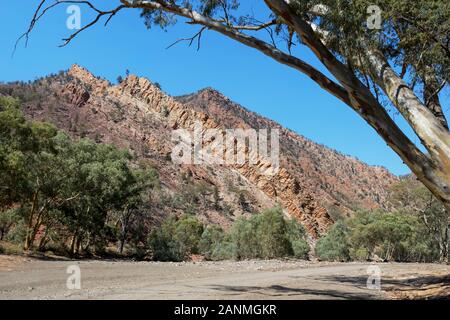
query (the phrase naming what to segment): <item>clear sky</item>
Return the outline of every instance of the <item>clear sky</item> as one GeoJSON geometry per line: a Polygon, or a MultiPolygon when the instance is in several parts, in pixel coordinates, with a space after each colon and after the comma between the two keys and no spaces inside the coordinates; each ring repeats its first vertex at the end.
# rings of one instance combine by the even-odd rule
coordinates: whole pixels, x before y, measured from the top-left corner
{"type": "MultiPolygon", "coordinates": [[[[211,31],[204,33],[200,51],[181,43],[169,49],[165,48],[178,39],[193,35],[198,28],[180,23],[165,32],[157,28],[146,30],[137,10],[127,10],[119,13],[105,29],[102,23],[83,33],[65,48],[59,48],[62,39],[71,33],[66,27],[67,14],[64,6],[43,18],[32,35],[27,48],[21,44],[13,57],[12,52],[17,38],[27,27],[39,0],[1,1],[0,6],[0,81],[29,80],[67,69],[75,62],[85,67],[95,74],[113,81],[128,69],[134,74],[146,77],[162,85],[163,90],[172,95],[179,95],[194,92],[205,87],[213,87],[240,104],[289,128],[315,141],[357,158],[369,164],[385,166],[395,174],[404,174],[410,172],[400,159],[366,123],[352,110],[324,91],[304,75],[278,63],[252,49],[248,48],[211,31]]],[[[245,0],[245,6],[265,18],[265,13],[260,0],[245,0]]],[[[295,54],[314,65],[320,65],[304,46],[294,50],[295,54]]],[[[82,24],[87,23],[92,17],[87,8],[82,8],[82,24]]],[[[118,2],[97,0],[93,2],[106,9],[105,4],[118,2]]],[[[398,114],[395,119],[403,129],[408,127],[398,114]]],[[[448,114],[448,94],[442,97],[448,114]]],[[[412,136],[412,130],[406,131],[412,136]]],[[[412,138],[416,143],[418,138],[412,138]]]]}

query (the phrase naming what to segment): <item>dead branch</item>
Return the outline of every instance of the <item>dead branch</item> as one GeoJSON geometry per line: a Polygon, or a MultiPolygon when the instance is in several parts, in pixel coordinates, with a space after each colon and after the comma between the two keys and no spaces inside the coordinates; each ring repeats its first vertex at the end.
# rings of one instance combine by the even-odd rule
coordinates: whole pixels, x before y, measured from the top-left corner
{"type": "Polygon", "coordinates": [[[191,46],[195,40],[196,38],[197,40],[197,51],[200,50],[201,41],[202,33],[208,28],[206,27],[202,27],[199,32],[198,32],[193,36],[189,38],[183,38],[179,39],[167,47],[166,49],[168,49],[172,47],[181,42],[188,41],[189,41],[189,46],[191,46]]]}
{"type": "Polygon", "coordinates": [[[103,16],[109,16],[104,25],[106,26],[110,21],[118,12],[127,7],[124,5],[120,5],[114,9],[105,11],[99,9],[95,6],[89,1],[81,0],[57,0],[53,3],[45,7],[44,6],[47,0],[42,0],[34,13],[28,28],[17,40],[14,47],[14,52],[16,51],[17,47],[21,40],[25,38],[25,46],[28,46],[29,37],[31,33],[34,29],[37,23],[47,12],[56,7],[63,4],[74,4],[85,5],[97,13],[96,17],[88,24],[79,30],[72,34],[67,38],[63,39],[64,43],[59,46],[64,47],[78,35],[82,32],[96,24],[103,16]]]}

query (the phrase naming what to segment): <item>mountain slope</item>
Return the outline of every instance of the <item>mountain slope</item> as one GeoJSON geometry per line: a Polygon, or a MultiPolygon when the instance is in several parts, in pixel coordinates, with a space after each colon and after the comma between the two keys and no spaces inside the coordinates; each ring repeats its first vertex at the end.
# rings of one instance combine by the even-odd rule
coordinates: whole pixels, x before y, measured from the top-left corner
{"type": "Polygon", "coordinates": [[[241,126],[251,128],[277,128],[282,132],[280,146],[283,166],[291,172],[302,185],[329,207],[335,206],[335,210],[350,213],[357,207],[364,208],[373,208],[384,205],[386,198],[386,188],[397,179],[382,167],[369,166],[353,158],[313,142],[308,139],[282,127],[277,123],[254,113],[235,103],[212,88],[206,88],[194,94],[178,97],[176,99],[196,110],[204,112],[227,127],[241,126]]]}
{"type": "MultiPolygon", "coordinates": [[[[384,169],[370,166],[310,141],[268,119],[259,116],[234,103],[213,89],[206,89],[192,95],[174,98],[165,94],[147,79],[130,76],[117,86],[113,86],[107,81],[96,77],[81,67],[74,65],[68,72],[43,78],[29,84],[15,83],[0,86],[0,93],[20,97],[23,102],[23,108],[27,118],[51,122],[74,137],[89,137],[99,142],[111,143],[130,150],[141,161],[146,161],[158,170],[165,195],[185,194],[185,200],[191,196],[197,214],[207,222],[220,224],[226,228],[238,217],[251,214],[279,203],[284,209],[286,214],[297,218],[305,226],[312,238],[319,237],[333,222],[333,217],[352,214],[357,207],[368,208],[383,206],[386,198],[386,189],[397,179],[384,169]],[[222,165],[178,165],[173,163],[170,156],[175,143],[172,139],[172,130],[182,128],[193,130],[196,121],[200,121],[204,129],[215,128],[221,129],[240,128],[278,128],[280,132],[280,159],[281,167],[277,174],[268,177],[262,173],[272,165],[261,159],[255,167],[249,164],[228,166],[222,165]]],[[[164,216],[170,213],[186,211],[186,204],[166,203],[164,195],[154,205],[155,214],[164,216]]]]}

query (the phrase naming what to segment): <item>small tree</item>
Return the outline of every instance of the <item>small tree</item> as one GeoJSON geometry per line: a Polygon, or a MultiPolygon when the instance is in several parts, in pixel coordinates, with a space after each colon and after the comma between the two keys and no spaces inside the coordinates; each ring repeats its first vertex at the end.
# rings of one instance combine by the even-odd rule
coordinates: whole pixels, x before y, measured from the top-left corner
{"type": "Polygon", "coordinates": [[[436,199],[431,192],[427,189],[419,182],[411,177],[406,177],[392,187],[389,193],[389,201],[393,210],[401,213],[412,214],[418,217],[427,230],[433,240],[439,248],[439,261],[448,263],[450,234],[450,216],[441,202],[436,199]]]}
{"type": "Polygon", "coordinates": [[[220,226],[211,225],[206,227],[202,235],[201,239],[199,243],[199,248],[200,252],[204,255],[206,259],[215,261],[216,260],[225,260],[233,258],[233,244],[231,241],[230,236],[226,234],[220,226]]]}
{"type": "Polygon", "coordinates": [[[256,235],[261,248],[261,257],[270,259],[289,256],[293,254],[291,244],[287,235],[287,224],[280,207],[275,208],[264,211],[259,218],[257,224],[257,233],[256,235]]]}
{"type": "Polygon", "coordinates": [[[308,259],[308,254],[311,249],[307,241],[308,236],[304,227],[294,218],[293,218],[289,220],[288,219],[286,229],[288,239],[292,248],[292,253],[295,258],[302,259],[308,259]]]}
{"type": "Polygon", "coordinates": [[[349,246],[347,235],[348,231],[345,225],[342,221],[338,221],[329,229],[328,233],[317,241],[315,249],[315,253],[320,259],[330,261],[347,261],[350,259],[349,246]]]}
{"type": "Polygon", "coordinates": [[[231,231],[231,241],[233,245],[235,258],[240,259],[245,259],[260,258],[269,259],[293,256],[300,258],[305,258],[309,250],[309,246],[306,240],[306,233],[303,228],[294,220],[287,221],[283,216],[281,207],[276,207],[253,216],[249,219],[242,218],[235,222],[231,231]]]}
{"type": "Polygon", "coordinates": [[[132,170],[128,176],[124,187],[120,191],[120,196],[115,199],[116,207],[113,211],[113,218],[116,219],[119,226],[119,239],[118,252],[122,254],[132,226],[135,220],[139,220],[138,215],[144,215],[146,210],[144,207],[144,203],[150,200],[148,196],[149,192],[158,185],[159,181],[157,172],[153,169],[148,170],[132,170]]]}
{"type": "Polygon", "coordinates": [[[203,232],[203,225],[196,217],[186,215],[178,219],[174,215],[165,220],[161,226],[153,231],[152,232],[149,237],[148,243],[153,252],[153,256],[155,260],[164,261],[181,261],[187,258],[191,254],[195,254],[199,253],[199,245],[203,232]]]}

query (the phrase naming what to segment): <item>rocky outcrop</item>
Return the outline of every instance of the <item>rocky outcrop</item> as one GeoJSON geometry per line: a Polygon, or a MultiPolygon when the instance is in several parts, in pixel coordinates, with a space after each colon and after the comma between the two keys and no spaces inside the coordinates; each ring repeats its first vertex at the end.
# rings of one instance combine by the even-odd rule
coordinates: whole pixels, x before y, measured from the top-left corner
{"type": "Polygon", "coordinates": [[[69,83],[63,88],[62,93],[67,99],[69,102],[79,108],[83,107],[86,104],[90,97],[90,95],[88,91],[82,85],[74,83],[69,83]]]}
{"type": "Polygon", "coordinates": [[[212,119],[219,119],[222,124],[229,127],[240,126],[246,128],[278,128],[281,133],[280,138],[281,160],[282,165],[293,177],[301,190],[307,190],[314,199],[320,199],[320,204],[336,215],[351,215],[355,208],[369,208],[383,207],[386,201],[388,187],[398,179],[382,167],[369,166],[352,157],[344,155],[336,151],[315,143],[292,131],[282,127],[277,123],[261,116],[235,103],[212,88],[207,88],[193,94],[175,98],[192,108],[207,113],[212,119]]]}

